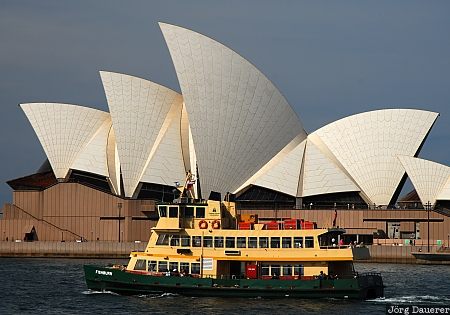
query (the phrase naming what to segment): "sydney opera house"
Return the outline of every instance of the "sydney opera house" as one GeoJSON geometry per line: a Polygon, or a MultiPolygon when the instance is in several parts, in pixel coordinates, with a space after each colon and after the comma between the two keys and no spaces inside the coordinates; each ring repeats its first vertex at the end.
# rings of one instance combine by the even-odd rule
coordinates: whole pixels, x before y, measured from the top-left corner
{"type": "Polygon", "coordinates": [[[330,226],[336,212],[339,225],[347,230],[348,239],[370,242],[378,238],[421,240],[427,231],[427,209],[431,210],[430,217],[433,240],[446,239],[450,229],[450,167],[418,158],[419,153],[439,114],[425,110],[409,109],[384,109],[356,114],[333,122],[311,133],[304,130],[301,120],[278,89],[251,63],[229,48],[206,36],[178,26],[159,23],[180,84],[181,93],[148,80],[125,74],[104,71],[100,72],[109,112],[78,105],[53,103],[27,103],[20,106],[33,128],[48,159],[35,174],[8,181],[13,190],[13,202],[4,206],[0,225],[4,239],[72,240],[82,238],[86,240],[146,240],[156,217],[154,206],[158,201],[171,201],[177,197],[176,184],[184,181],[186,172],[191,171],[195,176],[194,195],[199,199],[223,197],[230,193],[241,213],[258,213],[261,220],[279,220],[290,217],[300,217],[316,221],[321,226],[330,226]],[[416,191],[402,199],[398,197],[408,176],[416,191]]]}

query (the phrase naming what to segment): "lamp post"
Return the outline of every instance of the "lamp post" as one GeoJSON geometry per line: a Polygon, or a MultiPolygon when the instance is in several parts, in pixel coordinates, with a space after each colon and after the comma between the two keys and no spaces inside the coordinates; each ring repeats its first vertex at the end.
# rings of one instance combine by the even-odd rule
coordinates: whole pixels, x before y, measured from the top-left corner
{"type": "Polygon", "coordinates": [[[118,209],[118,241],[120,244],[121,240],[121,215],[122,203],[120,202],[117,203],[118,209]]]}
{"type": "Polygon", "coordinates": [[[427,235],[427,251],[430,252],[430,217],[431,203],[428,201],[425,206],[426,206],[427,214],[427,235]]]}

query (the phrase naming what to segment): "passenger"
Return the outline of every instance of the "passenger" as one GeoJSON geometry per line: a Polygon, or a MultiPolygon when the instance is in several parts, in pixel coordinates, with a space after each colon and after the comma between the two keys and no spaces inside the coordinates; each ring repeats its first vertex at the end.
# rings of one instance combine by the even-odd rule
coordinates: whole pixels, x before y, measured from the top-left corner
{"type": "Polygon", "coordinates": [[[176,277],[180,276],[180,274],[177,269],[173,269],[172,274],[172,276],[176,276],[176,277]]]}
{"type": "Polygon", "coordinates": [[[320,271],[320,273],[318,277],[319,280],[323,280],[325,277],[325,275],[323,271],[320,271]]]}
{"type": "Polygon", "coordinates": [[[272,276],[272,279],[279,279],[279,277],[275,272],[272,276]]]}
{"type": "Polygon", "coordinates": [[[343,239],[340,239],[339,242],[339,246],[343,246],[344,244],[344,243],[343,239]]]}
{"type": "Polygon", "coordinates": [[[170,277],[171,275],[170,271],[168,269],[165,274],[166,277],[170,277]]]}

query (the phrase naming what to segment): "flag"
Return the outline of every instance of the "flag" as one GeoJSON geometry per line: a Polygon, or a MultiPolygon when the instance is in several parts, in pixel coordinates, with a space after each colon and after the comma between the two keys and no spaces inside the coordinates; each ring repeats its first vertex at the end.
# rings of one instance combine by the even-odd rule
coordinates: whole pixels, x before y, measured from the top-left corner
{"type": "Polygon", "coordinates": [[[332,226],[335,227],[336,226],[337,214],[337,210],[335,209],[334,217],[332,226]]]}

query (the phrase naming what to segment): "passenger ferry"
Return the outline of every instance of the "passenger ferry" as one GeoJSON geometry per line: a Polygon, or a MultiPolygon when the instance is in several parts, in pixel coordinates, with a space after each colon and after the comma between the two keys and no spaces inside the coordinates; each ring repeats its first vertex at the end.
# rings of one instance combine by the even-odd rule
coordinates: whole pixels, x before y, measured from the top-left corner
{"type": "Polygon", "coordinates": [[[86,280],[88,288],[94,290],[105,290],[123,294],[173,293],[190,296],[199,296],[320,298],[334,298],[365,299],[381,297],[385,294],[381,275],[376,273],[364,274],[357,273],[353,267],[353,255],[351,246],[339,246],[338,240],[345,231],[339,228],[317,229],[314,223],[296,219],[277,222],[260,223],[256,215],[237,215],[234,202],[212,200],[197,202],[190,198],[182,198],[179,203],[157,204],[159,219],[156,226],[151,230],[149,242],[144,252],[132,252],[127,266],[118,266],[104,267],[88,265],[84,266],[86,280]]]}

